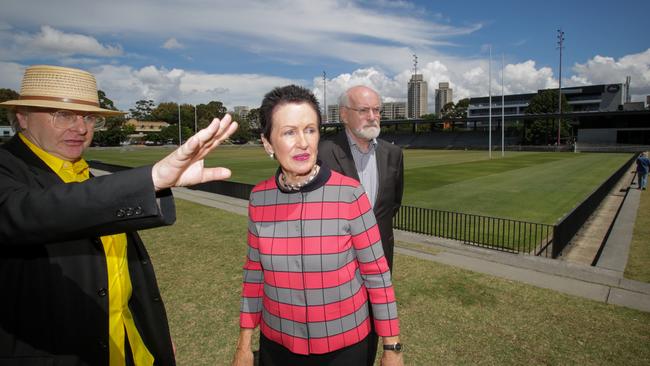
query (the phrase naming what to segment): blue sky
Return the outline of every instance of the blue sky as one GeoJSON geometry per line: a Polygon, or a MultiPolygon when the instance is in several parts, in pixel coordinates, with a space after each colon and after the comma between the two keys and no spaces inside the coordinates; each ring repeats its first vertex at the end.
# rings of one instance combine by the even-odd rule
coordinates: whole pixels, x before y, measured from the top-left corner
{"type": "Polygon", "coordinates": [[[448,81],[454,90],[454,99],[488,94],[488,49],[492,48],[492,94],[501,94],[501,58],[505,58],[504,87],[507,93],[524,93],[558,85],[557,28],[565,31],[565,47],[563,51],[563,85],[582,85],[623,82],[628,74],[632,76],[632,99],[643,100],[650,92],[650,46],[647,22],[650,6],[648,1],[451,1],[365,1],[247,0],[229,1],[207,0],[177,1],[145,0],[84,1],[78,0],[7,0],[0,15],[0,86],[18,90],[24,66],[43,63],[79,67],[94,72],[100,85],[122,110],[129,110],[139,98],[197,104],[219,99],[231,108],[237,105],[258,106],[263,94],[275,86],[296,83],[311,88],[320,99],[323,93],[322,72],[326,71],[328,104],[348,86],[366,84],[378,90],[387,101],[405,100],[407,82],[413,67],[413,53],[418,55],[418,69],[429,83],[430,107],[433,111],[433,92],[439,82],[448,81]]]}

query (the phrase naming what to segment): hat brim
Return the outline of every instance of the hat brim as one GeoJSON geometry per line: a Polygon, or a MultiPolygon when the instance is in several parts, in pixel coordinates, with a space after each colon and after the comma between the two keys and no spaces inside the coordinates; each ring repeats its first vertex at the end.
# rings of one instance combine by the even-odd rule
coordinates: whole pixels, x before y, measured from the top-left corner
{"type": "Polygon", "coordinates": [[[43,100],[11,100],[0,103],[0,107],[10,108],[23,107],[28,107],[47,108],[68,110],[92,113],[107,116],[117,116],[127,114],[124,112],[101,108],[89,105],[72,103],[43,100]]]}

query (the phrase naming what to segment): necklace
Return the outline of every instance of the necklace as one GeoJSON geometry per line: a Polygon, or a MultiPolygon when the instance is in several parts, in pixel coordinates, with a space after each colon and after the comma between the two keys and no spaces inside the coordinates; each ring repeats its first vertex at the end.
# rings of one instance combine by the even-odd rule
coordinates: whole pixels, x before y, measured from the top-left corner
{"type": "Polygon", "coordinates": [[[318,173],[320,169],[318,165],[315,165],[312,169],[312,171],[308,178],[304,181],[300,183],[295,184],[291,184],[286,181],[286,176],[283,171],[280,177],[280,180],[283,186],[287,189],[291,191],[297,191],[312,181],[318,173]]]}

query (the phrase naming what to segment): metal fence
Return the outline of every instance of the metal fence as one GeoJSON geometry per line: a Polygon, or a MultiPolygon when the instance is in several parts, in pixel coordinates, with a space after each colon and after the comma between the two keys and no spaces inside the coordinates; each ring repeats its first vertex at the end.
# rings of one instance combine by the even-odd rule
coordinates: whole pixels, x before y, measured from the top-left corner
{"type": "Polygon", "coordinates": [[[548,256],[548,248],[552,245],[553,235],[553,225],[477,215],[409,206],[401,206],[393,221],[393,227],[401,230],[456,240],[466,244],[514,253],[548,256]]]}

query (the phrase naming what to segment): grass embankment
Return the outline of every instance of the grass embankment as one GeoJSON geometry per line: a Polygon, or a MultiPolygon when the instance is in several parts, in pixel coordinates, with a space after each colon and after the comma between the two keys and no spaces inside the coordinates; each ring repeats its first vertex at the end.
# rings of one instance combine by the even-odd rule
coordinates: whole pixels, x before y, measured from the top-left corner
{"type": "Polygon", "coordinates": [[[650,195],[649,191],[641,191],[641,197],[634,228],[634,232],[627,265],[625,271],[625,277],[631,279],[650,283],[650,195]]]}
{"type": "MultiPolygon", "coordinates": [[[[395,258],[395,283],[402,326],[402,340],[406,346],[405,359],[407,365],[555,365],[578,364],[601,365],[646,365],[650,363],[650,314],[578,298],[518,283],[397,254],[395,258]]],[[[229,365],[238,335],[238,315],[243,261],[246,251],[247,218],[177,199],[178,220],[174,226],[141,232],[153,259],[170,320],[172,333],[178,349],[179,365],[229,365]]]]}

